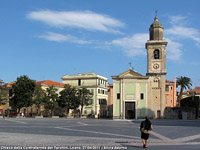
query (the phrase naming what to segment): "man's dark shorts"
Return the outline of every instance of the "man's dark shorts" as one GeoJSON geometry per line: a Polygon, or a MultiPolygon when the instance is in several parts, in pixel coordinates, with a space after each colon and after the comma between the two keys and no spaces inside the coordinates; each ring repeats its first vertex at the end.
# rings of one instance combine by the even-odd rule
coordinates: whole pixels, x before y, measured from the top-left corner
{"type": "Polygon", "coordinates": [[[149,136],[149,134],[141,132],[141,139],[143,139],[148,140],[149,136]]]}

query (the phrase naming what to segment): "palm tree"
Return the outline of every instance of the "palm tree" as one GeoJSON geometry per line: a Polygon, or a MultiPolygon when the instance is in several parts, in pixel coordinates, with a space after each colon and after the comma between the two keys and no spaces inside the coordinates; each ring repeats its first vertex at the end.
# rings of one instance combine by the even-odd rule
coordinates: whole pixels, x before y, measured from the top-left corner
{"type": "Polygon", "coordinates": [[[184,89],[191,89],[192,83],[191,84],[191,79],[187,77],[181,77],[183,76],[177,78],[177,85],[181,87],[180,92],[177,99],[178,101],[178,105],[180,108],[180,102],[182,98],[182,94],[184,89]]]}

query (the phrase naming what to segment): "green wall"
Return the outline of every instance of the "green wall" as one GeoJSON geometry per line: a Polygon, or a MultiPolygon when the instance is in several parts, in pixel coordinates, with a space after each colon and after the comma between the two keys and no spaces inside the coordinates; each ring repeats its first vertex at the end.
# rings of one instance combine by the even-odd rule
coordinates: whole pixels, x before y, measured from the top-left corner
{"type": "Polygon", "coordinates": [[[125,86],[125,95],[127,100],[135,100],[136,98],[136,84],[134,83],[135,84],[131,83],[126,83],[125,86]]]}
{"type": "Polygon", "coordinates": [[[140,111],[140,115],[141,117],[145,117],[146,115],[146,84],[142,83],[140,83],[140,94],[143,93],[144,95],[144,99],[140,99],[140,106],[139,104],[140,111]]]}
{"type": "Polygon", "coordinates": [[[115,109],[114,116],[120,116],[121,109],[120,104],[121,103],[120,99],[117,99],[117,93],[120,93],[121,95],[120,88],[120,83],[115,83],[115,109]]]}
{"type": "MultiPolygon", "coordinates": [[[[146,100],[147,96],[146,89],[146,83],[138,83],[140,84],[139,89],[139,93],[138,93],[140,98],[140,94],[143,93],[143,99],[142,99],[138,99],[139,103],[139,104],[138,108],[136,108],[139,112],[138,117],[145,117],[146,115],[146,100]]],[[[124,88],[125,88],[124,92],[125,91],[126,100],[136,100],[136,83],[125,83],[124,88]]],[[[117,93],[120,93],[121,95],[121,87],[120,83],[115,83],[115,101],[114,99],[115,105],[115,111],[113,115],[113,117],[119,117],[120,115],[121,109],[120,105],[121,107],[121,100],[119,99],[117,99],[117,93]]]]}

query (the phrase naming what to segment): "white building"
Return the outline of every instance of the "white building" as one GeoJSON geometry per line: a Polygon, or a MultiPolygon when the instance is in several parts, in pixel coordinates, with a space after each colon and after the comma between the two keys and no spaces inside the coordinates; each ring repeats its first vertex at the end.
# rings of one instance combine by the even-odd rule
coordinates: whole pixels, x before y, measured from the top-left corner
{"type": "Polygon", "coordinates": [[[62,81],[64,84],[68,84],[79,88],[83,88],[84,87],[88,89],[93,95],[91,105],[87,106],[86,105],[83,109],[83,113],[86,115],[91,114],[96,116],[94,117],[98,117],[98,116],[102,117],[106,117],[108,112],[107,108],[108,92],[108,79],[105,77],[98,75],[94,73],[82,73],[84,74],[72,75],[66,75],[62,77],[62,81]]]}

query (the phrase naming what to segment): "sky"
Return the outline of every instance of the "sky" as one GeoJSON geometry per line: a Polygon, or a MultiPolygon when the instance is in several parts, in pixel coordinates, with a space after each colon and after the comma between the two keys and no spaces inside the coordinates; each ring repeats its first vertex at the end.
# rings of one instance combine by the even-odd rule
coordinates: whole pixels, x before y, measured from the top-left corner
{"type": "Polygon", "coordinates": [[[62,82],[61,78],[65,75],[76,75],[79,73],[86,73],[93,72],[108,78],[110,84],[112,81],[111,76],[120,74],[129,69],[129,63],[131,62],[133,69],[143,75],[146,75],[147,69],[147,56],[145,47],[145,43],[149,40],[149,26],[153,23],[156,10],[159,22],[164,26],[164,39],[168,42],[166,53],[167,80],[173,81],[175,76],[179,77],[184,76],[191,78],[193,87],[200,86],[200,16],[200,0],[195,0],[191,1],[185,0],[169,0],[165,2],[158,0],[152,0],[150,1],[144,0],[137,1],[131,0],[38,0],[0,0],[0,50],[1,54],[0,65],[0,78],[6,83],[16,81],[17,77],[25,75],[32,79],[37,81],[50,80],[62,82]]]}

